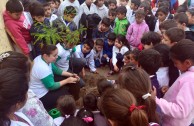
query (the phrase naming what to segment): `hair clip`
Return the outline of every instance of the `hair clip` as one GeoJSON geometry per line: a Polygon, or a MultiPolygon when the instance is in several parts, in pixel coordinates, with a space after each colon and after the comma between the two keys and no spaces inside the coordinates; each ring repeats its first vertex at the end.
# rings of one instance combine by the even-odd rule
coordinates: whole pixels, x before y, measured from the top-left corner
{"type": "Polygon", "coordinates": [[[137,110],[145,108],[145,106],[136,106],[133,104],[129,107],[129,111],[132,112],[136,109],[139,109],[137,110]]]}
{"type": "Polygon", "coordinates": [[[134,66],[128,65],[127,68],[129,68],[129,69],[134,71],[135,69],[136,71],[136,67],[134,66]]]}
{"type": "Polygon", "coordinates": [[[8,53],[2,53],[0,56],[0,62],[4,61],[2,60],[10,56],[10,54],[8,53]]]}
{"type": "Polygon", "coordinates": [[[142,96],[142,97],[144,100],[151,96],[151,95],[152,94],[148,93],[142,96]]]}
{"type": "Polygon", "coordinates": [[[85,118],[81,118],[87,123],[94,121],[93,120],[93,118],[91,117],[83,117],[85,118]]]}

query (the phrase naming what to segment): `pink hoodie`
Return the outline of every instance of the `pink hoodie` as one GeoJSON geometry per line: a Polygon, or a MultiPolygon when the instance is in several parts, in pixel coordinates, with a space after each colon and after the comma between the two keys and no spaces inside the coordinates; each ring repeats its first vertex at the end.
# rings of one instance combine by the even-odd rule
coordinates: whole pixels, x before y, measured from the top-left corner
{"type": "Polygon", "coordinates": [[[174,83],[169,89],[165,95],[164,98],[159,98],[161,99],[156,98],[156,102],[161,109],[162,113],[164,114],[162,122],[163,124],[163,126],[189,126],[194,118],[194,66],[192,66],[189,70],[181,75],[174,83]]]}
{"type": "Polygon", "coordinates": [[[22,14],[19,20],[16,20],[12,19],[12,17],[6,12],[8,11],[4,11],[3,15],[5,26],[10,32],[15,39],[15,40],[18,45],[22,50],[24,54],[28,55],[30,51],[29,50],[27,43],[30,43],[31,41],[30,33],[29,32],[31,26],[30,22],[29,24],[27,20],[24,15],[25,14],[22,14]]]}
{"type": "Polygon", "coordinates": [[[149,28],[147,24],[146,24],[144,20],[141,24],[138,24],[135,22],[130,25],[127,31],[126,39],[128,40],[128,44],[135,47],[138,47],[141,42],[141,39],[144,33],[149,32],[149,28]]]}

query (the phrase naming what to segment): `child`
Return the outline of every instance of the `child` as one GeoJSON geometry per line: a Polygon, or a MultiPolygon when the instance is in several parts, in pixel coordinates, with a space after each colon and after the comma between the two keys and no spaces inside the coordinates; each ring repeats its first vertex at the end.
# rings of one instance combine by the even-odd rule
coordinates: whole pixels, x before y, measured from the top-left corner
{"type": "Polygon", "coordinates": [[[186,14],[182,12],[183,13],[176,14],[174,17],[174,21],[175,19],[178,25],[178,28],[180,28],[185,31],[185,37],[186,39],[190,39],[190,40],[194,41],[194,32],[190,30],[187,26],[188,26],[188,18],[186,14]]]}
{"type": "Polygon", "coordinates": [[[92,0],[87,0],[80,6],[79,11],[79,12],[80,17],[84,12],[86,15],[90,14],[94,14],[94,13],[98,14],[97,8],[96,7],[92,0]]]}
{"type": "Polygon", "coordinates": [[[74,114],[76,110],[76,104],[74,98],[70,95],[64,95],[66,96],[62,96],[58,98],[57,103],[57,110],[59,110],[61,114],[61,116],[54,119],[54,122],[56,126],[60,126],[63,121],[68,118],[72,116],[74,116],[74,114]]]}
{"type": "Polygon", "coordinates": [[[139,49],[135,48],[135,49],[131,51],[127,51],[124,55],[124,66],[128,65],[129,64],[133,64],[134,66],[138,66],[138,59],[140,51],[139,49]]]}
{"type": "Polygon", "coordinates": [[[21,49],[22,53],[28,56],[30,56],[30,51],[32,50],[31,45],[31,38],[29,30],[30,30],[31,26],[31,24],[25,16],[25,13],[23,11],[23,7],[20,1],[18,0],[8,0],[6,4],[6,11],[3,12],[3,17],[6,29],[8,29],[8,32],[10,32],[14,39],[16,43],[19,47],[21,49]]]}
{"type": "Polygon", "coordinates": [[[116,12],[115,10],[109,10],[108,13],[108,18],[110,19],[110,23],[112,24],[110,24],[111,30],[112,32],[114,30],[115,26],[116,12]]]}
{"type": "Polygon", "coordinates": [[[98,79],[96,82],[97,88],[100,96],[102,96],[107,90],[112,89],[114,88],[113,84],[105,78],[100,78],[102,79],[98,79]]]}
{"type": "Polygon", "coordinates": [[[106,117],[107,118],[109,123],[113,126],[116,126],[114,125],[116,122],[117,126],[149,126],[148,118],[144,110],[146,109],[145,106],[140,104],[139,106],[134,96],[130,92],[125,89],[114,89],[107,91],[100,100],[100,104],[102,112],[106,117]]]}
{"type": "Polygon", "coordinates": [[[52,15],[51,5],[48,3],[44,3],[43,5],[45,13],[45,18],[46,16],[47,20],[48,18],[52,27],[52,23],[56,18],[57,20],[57,15],[53,14],[52,15]]]}
{"type": "Polygon", "coordinates": [[[96,68],[100,67],[102,63],[101,64],[101,59],[103,55],[103,49],[104,43],[103,39],[96,39],[94,47],[92,51],[93,51],[94,57],[95,66],[96,68]]]}
{"type": "Polygon", "coordinates": [[[53,14],[57,15],[59,6],[61,3],[61,1],[59,0],[53,0],[55,5],[54,4],[54,8],[52,12],[53,14]]]}
{"type": "Polygon", "coordinates": [[[189,11],[188,9],[186,13],[188,17],[188,26],[192,32],[193,30],[194,32],[194,9],[189,9],[189,11]]]}
{"type": "Polygon", "coordinates": [[[127,11],[127,18],[130,24],[131,24],[135,22],[135,13],[138,9],[139,7],[141,2],[139,1],[141,0],[131,0],[130,10],[127,11]]]}
{"type": "Polygon", "coordinates": [[[126,7],[127,11],[128,10],[131,8],[128,6],[129,0],[119,0],[119,6],[123,6],[126,7]]]}
{"type": "Polygon", "coordinates": [[[61,125],[62,126],[87,126],[89,125],[85,122],[83,121],[85,120],[78,118],[80,117],[70,117],[67,119],[65,119],[61,125]]]}
{"type": "Polygon", "coordinates": [[[108,35],[111,31],[110,27],[111,23],[109,18],[105,17],[106,18],[103,18],[99,25],[98,26],[98,27],[93,30],[92,37],[94,39],[98,38],[102,38],[102,39],[106,40],[108,35]]]}
{"type": "Polygon", "coordinates": [[[162,120],[163,125],[174,125],[183,126],[190,125],[192,122],[194,115],[194,87],[193,85],[194,81],[194,75],[193,77],[194,70],[194,66],[193,68],[194,62],[194,54],[193,47],[194,49],[194,44],[191,40],[185,39],[183,39],[178,43],[171,48],[170,51],[170,57],[173,61],[175,65],[182,73],[180,76],[169,89],[166,93],[164,97],[165,98],[160,98],[156,97],[156,91],[154,87],[154,93],[151,95],[156,98],[155,99],[158,106],[160,107],[163,114],[163,122],[162,120]],[[188,99],[190,100],[185,100],[188,99]]]}
{"type": "MultiPolygon", "coordinates": [[[[94,41],[91,39],[86,39],[83,44],[77,45],[76,48],[76,52],[74,54],[76,58],[84,58],[86,62],[85,66],[86,64],[90,69],[91,72],[97,73],[97,71],[95,67],[94,56],[92,49],[93,49],[94,45],[94,41]]],[[[85,75],[84,68],[83,70],[83,75],[85,75]]]]}
{"type": "Polygon", "coordinates": [[[115,43],[113,47],[112,55],[113,53],[112,59],[112,63],[110,63],[111,71],[107,74],[110,75],[111,75],[115,72],[119,72],[119,71],[124,64],[123,61],[123,57],[124,53],[126,53],[129,49],[127,47],[127,41],[125,37],[126,36],[120,35],[119,34],[116,38],[115,43]]]}
{"type": "Polygon", "coordinates": [[[164,32],[171,28],[177,27],[177,24],[175,20],[171,19],[168,19],[164,21],[159,25],[160,32],[163,38],[163,34],[166,33],[164,32]]]}
{"type": "Polygon", "coordinates": [[[121,6],[119,7],[118,7],[116,11],[117,15],[117,19],[115,21],[115,25],[114,32],[116,35],[121,34],[122,35],[126,35],[126,33],[129,23],[126,17],[127,10],[125,6],[121,6]]]}
{"type": "Polygon", "coordinates": [[[139,57],[138,62],[140,67],[146,71],[149,75],[151,80],[152,86],[155,86],[157,90],[157,97],[161,98],[161,95],[159,83],[157,79],[156,73],[161,65],[161,57],[160,53],[153,49],[146,49],[148,50],[143,50],[139,55],[139,57]]]}
{"type": "Polygon", "coordinates": [[[103,51],[103,55],[101,59],[101,62],[106,65],[112,57],[112,53],[113,49],[112,51],[116,37],[115,33],[111,32],[113,33],[109,33],[108,36],[108,40],[105,40],[104,43],[103,51]]]}
{"type": "Polygon", "coordinates": [[[53,22],[53,27],[62,28],[60,29],[65,29],[65,27],[67,27],[72,31],[73,31],[77,30],[77,26],[73,20],[76,15],[76,9],[72,6],[68,6],[64,9],[64,13],[63,13],[64,15],[59,17],[55,20],[53,22]]]}
{"type": "Polygon", "coordinates": [[[128,41],[128,43],[132,48],[133,51],[133,48],[137,48],[140,45],[141,41],[141,37],[142,37],[144,33],[149,32],[149,28],[147,24],[145,23],[144,18],[145,20],[145,15],[144,10],[141,10],[141,9],[137,11],[135,15],[135,19],[136,19],[135,23],[131,24],[128,29],[127,32],[126,38],[128,41]]]}
{"type": "Polygon", "coordinates": [[[153,48],[153,47],[161,42],[161,37],[158,33],[154,32],[150,32],[152,31],[149,32],[144,34],[142,38],[141,39],[141,43],[143,44],[143,48],[146,49],[148,49],[153,48]]]}
{"type": "Polygon", "coordinates": [[[91,111],[84,108],[83,108],[79,110],[76,116],[77,117],[81,119],[89,125],[87,126],[94,126],[94,116],[92,112],[91,111]]]}
{"type": "Polygon", "coordinates": [[[109,0],[108,3],[108,7],[109,11],[112,10],[116,10],[117,6],[117,1],[115,0],[109,0]]]}
{"type": "Polygon", "coordinates": [[[155,25],[155,29],[154,32],[156,32],[161,33],[159,29],[159,25],[164,21],[167,19],[168,13],[169,12],[167,7],[160,7],[159,9],[158,7],[157,13],[156,13],[158,17],[158,19],[155,25]]]}
{"type": "Polygon", "coordinates": [[[104,4],[104,0],[96,0],[95,3],[97,9],[97,13],[101,18],[102,20],[103,18],[108,16],[108,9],[104,4]]]}
{"type": "Polygon", "coordinates": [[[185,38],[185,33],[182,29],[178,28],[174,27],[176,28],[171,28],[168,30],[163,34],[163,38],[162,43],[163,43],[169,46],[170,47],[171,47],[181,40],[185,38]]]}

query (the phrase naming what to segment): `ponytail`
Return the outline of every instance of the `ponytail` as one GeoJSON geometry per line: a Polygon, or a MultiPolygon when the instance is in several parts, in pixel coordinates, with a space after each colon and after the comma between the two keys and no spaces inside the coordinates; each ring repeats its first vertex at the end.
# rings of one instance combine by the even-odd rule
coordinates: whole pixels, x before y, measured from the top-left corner
{"type": "Polygon", "coordinates": [[[140,109],[136,109],[132,111],[130,116],[129,119],[132,125],[133,126],[148,126],[149,124],[148,118],[144,110],[140,109]]]}

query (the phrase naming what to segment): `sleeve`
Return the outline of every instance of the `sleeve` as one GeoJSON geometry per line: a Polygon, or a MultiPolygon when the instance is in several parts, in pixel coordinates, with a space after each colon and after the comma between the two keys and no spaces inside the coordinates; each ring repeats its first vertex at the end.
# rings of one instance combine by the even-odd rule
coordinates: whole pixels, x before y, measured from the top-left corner
{"type": "Polygon", "coordinates": [[[79,49],[77,49],[81,46],[76,46],[75,49],[72,49],[76,51],[73,52],[73,56],[76,58],[81,58],[78,52],[78,51],[82,51],[79,49]]]}
{"type": "Polygon", "coordinates": [[[114,45],[112,53],[113,57],[112,55],[112,61],[113,65],[116,65],[117,61],[116,56],[116,49],[114,45]]]}
{"type": "Polygon", "coordinates": [[[146,33],[150,31],[148,25],[146,23],[146,27],[145,31],[146,33]]]}
{"type": "Polygon", "coordinates": [[[88,61],[90,70],[93,72],[96,71],[94,60],[94,56],[93,52],[91,52],[92,54],[90,56],[88,61]]]}
{"type": "Polygon", "coordinates": [[[15,41],[20,48],[21,48],[22,52],[26,55],[28,55],[30,51],[28,47],[27,43],[22,35],[22,32],[19,27],[14,24],[10,22],[5,22],[5,24],[6,28],[10,31],[7,32],[10,32],[13,37],[15,40],[15,41]]]}
{"type": "Polygon", "coordinates": [[[166,100],[162,98],[158,99],[159,98],[156,98],[156,102],[160,107],[163,113],[166,115],[170,116],[174,118],[181,119],[185,118],[190,114],[194,107],[194,88],[193,83],[186,82],[186,83],[183,84],[183,85],[179,91],[179,93],[178,93],[174,102],[169,102],[166,100]],[[189,100],[185,100],[186,97],[189,100]]]}
{"type": "Polygon", "coordinates": [[[114,30],[113,30],[116,35],[118,34],[118,19],[116,19],[115,22],[115,26],[114,30]]]}
{"type": "Polygon", "coordinates": [[[52,67],[53,73],[58,75],[62,75],[63,70],[62,70],[59,68],[53,63],[51,63],[52,67]]]}
{"type": "Polygon", "coordinates": [[[59,82],[55,82],[54,79],[53,75],[49,74],[51,75],[49,75],[46,77],[42,79],[41,80],[45,87],[50,90],[54,90],[60,88],[60,83],[59,82]]]}
{"type": "Polygon", "coordinates": [[[57,62],[62,58],[59,56],[58,57],[56,61],[57,62]]]}
{"type": "Polygon", "coordinates": [[[130,39],[133,31],[132,28],[133,30],[133,25],[130,25],[127,31],[126,38],[128,41],[128,43],[130,43],[130,39]]]}

